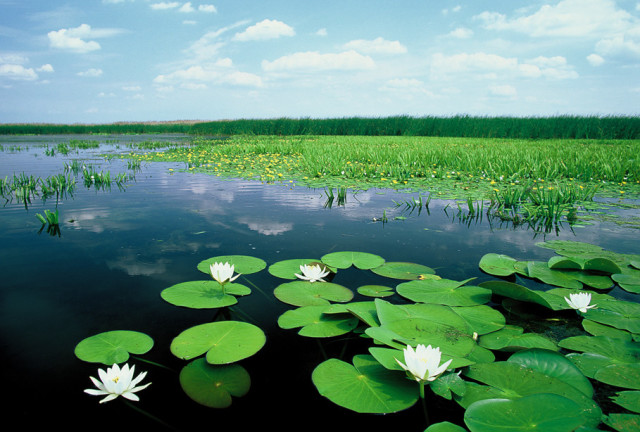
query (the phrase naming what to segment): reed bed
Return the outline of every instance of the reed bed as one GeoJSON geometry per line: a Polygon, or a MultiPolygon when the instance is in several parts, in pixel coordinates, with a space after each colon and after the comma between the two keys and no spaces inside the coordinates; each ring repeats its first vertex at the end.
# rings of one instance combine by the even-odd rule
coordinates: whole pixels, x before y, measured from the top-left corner
{"type": "Polygon", "coordinates": [[[0,125],[0,134],[139,134],[172,133],[217,136],[252,135],[274,135],[285,136],[308,135],[369,136],[411,136],[458,137],[532,139],[640,139],[640,116],[584,116],[562,115],[547,117],[520,117],[500,116],[496,117],[457,115],[445,117],[427,116],[423,117],[401,116],[381,117],[301,118],[247,119],[209,121],[154,122],[99,124],[88,125],[78,124],[67,125],[57,124],[10,124],[0,125]]]}

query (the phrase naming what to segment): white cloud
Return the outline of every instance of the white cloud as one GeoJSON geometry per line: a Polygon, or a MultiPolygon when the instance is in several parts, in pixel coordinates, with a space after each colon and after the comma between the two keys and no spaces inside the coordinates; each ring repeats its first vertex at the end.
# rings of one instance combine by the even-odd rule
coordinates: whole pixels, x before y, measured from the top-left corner
{"type": "Polygon", "coordinates": [[[24,66],[17,64],[0,64],[0,77],[5,77],[14,80],[22,80],[29,81],[36,80],[38,76],[35,71],[31,68],[25,68],[24,66]]]}
{"type": "Polygon", "coordinates": [[[593,66],[598,66],[602,65],[605,61],[604,58],[597,54],[591,54],[586,57],[588,62],[593,66]]]}
{"type": "Polygon", "coordinates": [[[293,28],[281,21],[266,19],[258,23],[245,29],[245,31],[238,33],[233,37],[233,40],[240,41],[261,40],[278,38],[282,36],[294,36],[295,32],[293,28]]]}
{"type": "Polygon", "coordinates": [[[186,2],[179,8],[179,12],[184,13],[188,13],[195,12],[195,10],[192,5],[191,2],[186,2]]]}
{"type": "Polygon", "coordinates": [[[381,37],[379,37],[373,40],[365,40],[361,39],[357,40],[353,40],[345,44],[344,47],[347,50],[355,50],[363,53],[378,54],[401,54],[407,52],[407,48],[398,41],[390,41],[386,40],[381,37]]]}
{"type": "Polygon", "coordinates": [[[184,20],[183,19],[182,24],[187,25],[193,25],[197,24],[197,21],[191,20],[184,20]]]}
{"type": "Polygon", "coordinates": [[[54,72],[54,69],[52,65],[50,64],[44,64],[37,69],[40,72],[46,72],[51,73],[49,72],[54,72]]]}
{"type": "Polygon", "coordinates": [[[187,85],[193,86],[195,84],[213,83],[214,84],[229,84],[243,86],[261,87],[263,84],[261,78],[254,74],[230,70],[229,71],[230,61],[221,61],[221,62],[205,66],[198,65],[174,71],[168,74],[159,75],[153,80],[155,84],[165,85],[174,83],[183,87],[187,85]]]}
{"type": "Polygon", "coordinates": [[[352,50],[335,54],[335,53],[322,54],[317,52],[300,52],[281,57],[273,61],[269,61],[263,60],[262,67],[265,71],[271,72],[276,71],[286,71],[291,70],[306,71],[339,70],[358,70],[371,69],[375,67],[374,61],[368,56],[367,57],[352,50]]]}
{"type": "Polygon", "coordinates": [[[141,90],[141,87],[139,86],[124,86],[123,85],[122,90],[126,91],[137,92],[141,90]]]}
{"type": "Polygon", "coordinates": [[[57,31],[52,31],[47,34],[51,47],[79,53],[84,53],[92,51],[99,50],[101,47],[99,43],[94,41],[86,41],[83,39],[91,36],[91,27],[86,24],[81,24],[79,27],[67,29],[61,29],[57,31]]]}
{"type": "Polygon", "coordinates": [[[97,77],[101,76],[104,72],[100,69],[96,68],[90,68],[89,70],[83,71],[77,73],[78,76],[87,77],[97,77]]]}
{"type": "Polygon", "coordinates": [[[172,9],[176,8],[180,6],[180,2],[162,2],[158,3],[155,3],[150,5],[151,9],[156,10],[163,10],[172,9]]]}
{"type": "Polygon", "coordinates": [[[217,11],[216,7],[213,5],[208,4],[198,5],[198,9],[200,12],[211,13],[216,13],[217,11]]]}
{"type": "Polygon", "coordinates": [[[617,8],[614,0],[563,0],[554,5],[544,5],[533,14],[510,18],[503,14],[495,12],[484,12],[474,17],[484,23],[485,28],[493,30],[510,30],[525,33],[534,37],[550,36],[555,37],[599,37],[603,35],[627,31],[630,27],[637,26],[637,20],[624,10],[617,8]]]}
{"type": "Polygon", "coordinates": [[[514,98],[517,96],[517,92],[516,88],[511,85],[493,85],[489,87],[489,92],[491,95],[508,98],[514,98]]]}
{"type": "Polygon", "coordinates": [[[596,43],[595,50],[600,54],[607,56],[623,56],[629,54],[634,57],[640,57],[640,37],[636,40],[622,34],[618,34],[611,37],[602,39],[596,43]]]}
{"type": "Polygon", "coordinates": [[[328,35],[327,29],[325,28],[320,28],[315,34],[318,36],[324,37],[328,35]]]}
{"type": "Polygon", "coordinates": [[[543,77],[553,79],[570,79],[577,78],[578,74],[567,62],[563,56],[546,57],[542,56],[522,62],[514,57],[507,57],[479,52],[470,54],[464,53],[447,56],[441,53],[432,55],[431,74],[434,79],[448,79],[460,74],[469,75],[481,79],[495,79],[508,76],[512,77],[535,78],[543,77]]]}
{"type": "Polygon", "coordinates": [[[466,39],[472,37],[474,33],[471,29],[463,27],[459,27],[449,33],[449,36],[459,39],[466,39]]]}

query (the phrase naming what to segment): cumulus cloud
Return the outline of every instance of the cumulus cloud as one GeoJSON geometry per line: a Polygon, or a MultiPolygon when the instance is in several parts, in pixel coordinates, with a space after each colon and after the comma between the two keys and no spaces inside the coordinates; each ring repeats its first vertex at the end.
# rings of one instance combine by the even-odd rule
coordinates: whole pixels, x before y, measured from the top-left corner
{"type": "Polygon", "coordinates": [[[546,57],[542,56],[521,62],[515,57],[505,57],[498,55],[480,52],[470,54],[464,53],[447,56],[441,53],[433,54],[431,65],[431,74],[434,79],[447,79],[459,74],[472,73],[476,78],[495,79],[506,76],[528,78],[573,79],[578,77],[577,73],[567,62],[563,56],[546,57]]]}
{"type": "Polygon", "coordinates": [[[347,50],[353,50],[364,53],[375,54],[402,54],[407,52],[407,48],[398,41],[390,41],[386,40],[381,37],[379,37],[373,40],[365,40],[361,39],[357,40],[353,40],[345,44],[344,47],[347,50]]]}
{"type": "Polygon", "coordinates": [[[36,69],[40,72],[47,72],[49,73],[54,72],[54,69],[52,65],[50,64],[45,64],[36,69]]]}
{"type": "Polygon", "coordinates": [[[473,36],[473,32],[471,29],[463,27],[459,27],[449,33],[449,36],[459,39],[467,39],[473,36]]]}
{"type": "Polygon", "coordinates": [[[186,2],[188,3],[184,3],[178,10],[183,13],[188,13],[195,12],[195,8],[192,6],[191,2],[186,2]]]}
{"type": "Polygon", "coordinates": [[[20,80],[29,81],[36,80],[38,77],[37,73],[31,68],[26,68],[22,65],[18,64],[0,64],[0,77],[8,78],[14,80],[20,80]]]}
{"type": "Polygon", "coordinates": [[[589,63],[593,66],[598,66],[602,65],[605,61],[604,58],[597,54],[591,54],[586,57],[586,58],[589,63]]]}
{"type": "Polygon", "coordinates": [[[178,2],[161,2],[159,3],[154,3],[150,5],[151,9],[156,10],[165,10],[178,8],[181,4],[178,2]]]}
{"type": "Polygon", "coordinates": [[[290,37],[295,35],[294,29],[281,21],[266,19],[258,23],[247,28],[242,32],[236,34],[232,40],[239,41],[264,40],[278,38],[282,36],[288,36],[290,37]]]}
{"type": "Polygon", "coordinates": [[[337,53],[328,53],[324,54],[317,52],[300,52],[284,56],[272,61],[263,60],[262,65],[263,70],[270,72],[295,70],[300,71],[346,70],[360,70],[371,69],[375,67],[375,62],[368,56],[363,55],[353,50],[337,53]]]}
{"type": "Polygon", "coordinates": [[[61,29],[57,31],[52,31],[47,34],[51,47],[80,53],[84,53],[92,51],[99,50],[101,47],[99,43],[91,40],[89,41],[83,40],[91,35],[91,27],[86,24],[81,24],[79,27],[67,29],[61,29]]]}
{"type": "Polygon", "coordinates": [[[503,14],[495,12],[483,12],[475,17],[483,22],[485,28],[495,30],[511,30],[526,33],[534,37],[549,36],[580,37],[596,37],[603,34],[609,34],[627,30],[630,26],[634,26],[634,19],[627,11],[617,8],[615,2],[611,0],[563,0],[554,5],[544,5],[533,14],[510,18],[503,14]]]}
{"type": "Polygon", "coordinates": [[[216,7],[213,5],[208,4],[198,5],[198,11],[208,13],[216,13],[217,11],[216,7]]]}
{"type": "Polygon", "coordinates": [[[83,71],[77,73],[78,76],[87,77],[97,77],[101,76],[104,72],[100,69],[96,68],[90,68],[89,70],[83,71]]]}
{"type": "Polygon", "coordinates": [[[154,79],[154,83],[159,85],[176,84],[186,88],[198,88],[193,85],[209,83],[216,84],[226,84],[242,86],[259,87],[263,85],[262,80],[259,76],[249,73],[232,70],[229,69],[230,63],[222,61],[218,63],[204,66],[200,65],[193,66],[183,69],[177,70],[168,74],[159,75],[154,79]]]}
{"type": "Polygon", "coordinates": [[[517,95],[517,91],[514,86],[505,84],[506,85],[493,85],[489,87],[489,93],[494,96],[509,98],[514,99],[517,95]]]}

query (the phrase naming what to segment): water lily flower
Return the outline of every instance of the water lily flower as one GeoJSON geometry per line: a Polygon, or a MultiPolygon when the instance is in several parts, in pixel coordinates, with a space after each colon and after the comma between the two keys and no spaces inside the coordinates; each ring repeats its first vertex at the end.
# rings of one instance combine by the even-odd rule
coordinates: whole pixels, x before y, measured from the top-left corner
{"type": "Polygon", "coordinates": [[[329,274],[329,270],[325,268],[324,270],[320,265],[301,265],[300,268],[302,275],[298,274],[294,274],[299,278],[311,282],[320,281],[324,282],[323,278],[329,274]]]}
{"type": "Polygon", "coordinates": [[[228,262],[222,263],[215,262],[214,264],[210,265],[210,271],[211,275],[215,280],[221,284],[234,281],[240,274],[233,276],[234,270],[234,265],[230,265],[228,262]]]}
{"type": "Polygon", "coordinates": [[[440,366],[441,354],[439,347],[433,348],[429,344],[426,348],[423,344],[418,344],[414,352],[413,346],[408,345],[404,350],[404,358],[406,365],[396,359],[400,366],[412,375],[414,379],[420,383],[424,383],[428,381],[433,381],[443,373],[444,373],[449,365],[452,361],[452,358],[440,366]]]}
{"type": "Polygon", "coordinates": [[[576,294],[570,294],[569,296],[570,298],[565,297],[566,302],[568,303],[571,308],[578,310],[583,313],[586,313],[588,309],[595,307],[597,305],[590,305],[591,297],[591,293],[578,293],[576,294]]]}
{"type": "Polygon", "coordinates": [[[111,368],[107,368],[106,372],[102,369],[98,370],[100,380],[90,377],[97,389],[85,389],[84,392],[95,396],[107,395],[99,403],[107,402],[121,396],[132,401],[138,401],[139,397],[135,393],[146,388],[150,383],[140,386],[136,386],[146,377],[146,372],[143,372],[133,379],[135,366],[131,366],[131,369],[127,363],[121,368],[115,363],[111,368]]]}

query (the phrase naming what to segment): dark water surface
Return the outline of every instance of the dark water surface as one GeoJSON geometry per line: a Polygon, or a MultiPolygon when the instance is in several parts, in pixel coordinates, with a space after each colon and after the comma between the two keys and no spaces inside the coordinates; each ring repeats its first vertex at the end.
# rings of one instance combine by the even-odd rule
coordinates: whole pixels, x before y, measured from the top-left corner
{"type": "MultiPolygon", "coordinates": [[[[638,253],[640,231],[605,223],[545,235],[486,222],[460,223],[444,211],[445,202],[431,201],[430,212],[412,213],[404,220],[392,220],[400,214],[391,200],[404,201],[412,195],[387,190],[349,191],[345,205],[327,206],[324,191],[288,184],[268,184],[181,172],[183,164],[145,163],[123,190],[99,191],[84,188],[80,177],[73,197],[59,202],[61,236],[49,236],[34,215],[56,207],[56,199],[34,200],[30,206],[10,201],[0,208],[0,240],[1,248],[0,329],[3,358],[3,383],[10,402],[2,411],[22,429],[59,426],[65,430],[166,430],[119,399],[105,404],[83,392],[100,366],[83,362],[74,357],[74,346],[84,338],[106,331],[123,329],[143,332],[154,338],[154,348],[141,358],[167,366],[170,370],[133,359],[128,362],[147,372],[151,386],[138,394],[142,400],[134,405],[180,430],[258,430],[275,426],[280,430],[425,430],[420,404],[402,413],[383,415],[359,415],[339,407],[319,395],[311,381],[311,372],[324,358],[340,356],[347,338],[318,341],[297,335],[295,330],[280,330],[276,318],[291,307],[272,297],[273,289],[283,281],[264,271],[246,276],[257,288],[233,306],[266,332],[267,344],[254,356],[239,363],[251,374],[251,390],[225,410],[207,409],[188,398],[179,386],[178,372],[187,364],[169,352],[170,341],[186,328],[212,321],[216,311],[180,308],[163,301],[159,292],[176,283],[208,278],[195,267],[200,261],[218,255],[251,255],[272,263],[291,258],[318,258],[332,251],[353,250],[379,254],[388,261],[409,261],[433,267],[442,278],[461,280],[477,276],[477,282],[493,279],[479,271],[478,261],[487,252],[503,253],[521,260],[547,260],[554,252],[534,245],[546,239],[563,239],[590,242],[621,253],[638,253]],[[374,222],[386,209],[389,223],[374,222]]],[[[23,172],[43,177],[63,171],[63,162],[80,159],[112,174],[130,172],[125,161],[100,157],[103,153],[129,151],[126,143],[147,140],[179,140],[183,137],[5,137],[1,138],[0,178],[23,172]],[[44,150],[71,139],[101,140],[102,147],[51,157],[44,150]]],[[[341,270],[333,281],[352,289],[375,282],[393,287],[397,282],[355,269],[341,270]]],[[[454,402],[434,397],[428,400],[432,420],[461,423],[461,411],[454,402]]],[[[356,338],[348,341],[347,356],[366,353],[370,342],[356,338]]],[[[355,300],[367,299],[356,294],[355,300]]]]}

